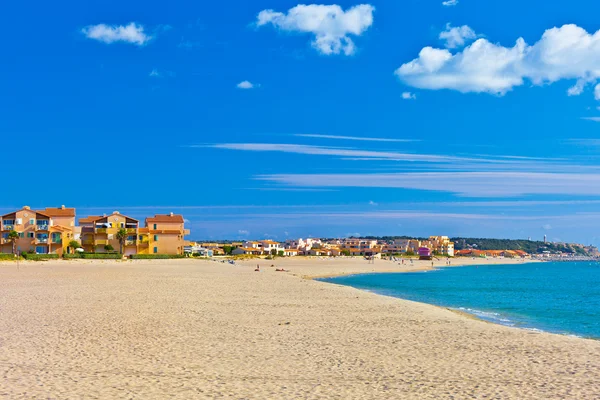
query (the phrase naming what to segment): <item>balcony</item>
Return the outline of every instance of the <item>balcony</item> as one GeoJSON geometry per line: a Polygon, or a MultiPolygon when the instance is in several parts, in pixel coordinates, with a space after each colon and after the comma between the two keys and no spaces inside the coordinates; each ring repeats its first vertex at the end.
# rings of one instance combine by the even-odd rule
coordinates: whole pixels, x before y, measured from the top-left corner
{"type": "Polygon", "coordinates": [[[2,230],[5,231],[13,231],[14,229],[14,225],[9,225],[3,224],[2,226],[2,230]]]}
{"type": "Polygon", "coordinates": [[[91,246],[89,245],[94,245],[94,243],[95,243],[93,239],[86,239],[82,241],[82,245],[86,245],[91,246]]]}
{"type": "Polygon", "coordinates": [[[95,231],[96,234],[106,234],[107,232],[107,228],[96,228],[95,231]]]}
{"type": "Polygon", "coordinates": [[[128,228],[130,227],[126,228],[127,235],[128,234],[136,234],[137,232],[137,228],[128,228]]]}
{"type": "Polygon", "coordinates": [[[36,225],[36,231],[48,231],[49,229],[49,224],[40,224],[36,225]]]}
{"type": "Polygon", "coordinates": [[[109,243],[109,241],[107,240],[95,240],[94,244],[97,245],[108,245],[109,243]]]}
{"type": "Polygon", "coordinates": [[[36,244],[48,244],[48,238],[36,238],[35,240],[36,244]]]}
{"type": "Polygon", "coordinates": [[[136,240],[126,240],[125,242],[125,246],[136,246],[136,240]]]}

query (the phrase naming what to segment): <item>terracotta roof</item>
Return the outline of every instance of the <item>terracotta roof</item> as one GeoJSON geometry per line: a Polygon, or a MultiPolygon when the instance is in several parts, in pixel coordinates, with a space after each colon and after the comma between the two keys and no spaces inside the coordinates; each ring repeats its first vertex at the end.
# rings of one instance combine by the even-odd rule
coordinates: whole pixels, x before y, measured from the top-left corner
{"type": "Polygon", "coordinates": [[[104,217],[102,216],[87,216],[89,217],[81,218],[79,219],[79,223],[91,223],[99,219],[104,217]]]}
{"type": "Polygon", "coordinates": [[[184,220],[182,215],[155,215],[155,217],[150,217],[145,220],[149,223],[158,223],[162,222],[171,223],[184,223],[184,220]]]}
{"type": "Polygon", "coordinates": [[[64,208],[60,207],[62,208],[46,208],[45,210],[37,211],[35,212],[37,212],[48,215],[51,217],[75,217],[75,208],[64,208]]]}

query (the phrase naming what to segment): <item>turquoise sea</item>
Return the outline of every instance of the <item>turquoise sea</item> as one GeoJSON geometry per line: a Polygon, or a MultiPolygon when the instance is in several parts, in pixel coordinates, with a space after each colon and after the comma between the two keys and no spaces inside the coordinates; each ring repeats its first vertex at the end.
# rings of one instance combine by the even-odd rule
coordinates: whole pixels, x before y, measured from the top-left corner
{"type": "Polygon", "coordinates": [[[584,262],[557,262],[471,267],[452,267],[426,272],[386,274],[366,274],[323,279],[321,281],[350,286],[380,294],[447,307],[467,312],[487,321],[515,327],[600,339],[600,263],[584,262]]]}

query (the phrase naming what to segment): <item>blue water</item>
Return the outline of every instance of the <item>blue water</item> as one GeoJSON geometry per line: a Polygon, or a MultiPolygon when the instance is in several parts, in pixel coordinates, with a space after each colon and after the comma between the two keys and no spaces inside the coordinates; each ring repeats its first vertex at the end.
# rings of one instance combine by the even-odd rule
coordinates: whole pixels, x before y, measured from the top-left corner
{"type": "Polygon", "coordinates": [[[350,286],[380,294],[452,308],[467,312],[487,321],[515,327],[600,339],[600,263],[580,262],[561,262],[557,263],[533,263],[529,264],[473,267],[453,267],[427,272],[390,274],[366,274],[324,279],[322,281],[350,286]]]}

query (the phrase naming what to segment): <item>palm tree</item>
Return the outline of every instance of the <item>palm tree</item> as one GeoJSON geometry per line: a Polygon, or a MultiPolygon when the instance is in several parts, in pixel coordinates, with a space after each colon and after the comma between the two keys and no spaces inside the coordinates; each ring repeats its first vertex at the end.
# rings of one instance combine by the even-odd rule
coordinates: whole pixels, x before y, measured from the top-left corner
{"type": "Polygon", "coordinates": [[[13,230],[9,232],[8,236],[8,240],[11,241],[12,245],[12,249],[13,255],[16,255],[16,242],[19,237],[19,233],[13,230]]]}
{"type": "Polygon", "coordinates": [[[120,246],[120,253],[123,254],[124,244],[127,238],[128,234],[126,229],[122,228],[120,228],[117,233],[116,236],[117,240],[118,239],[120,246]]]}

